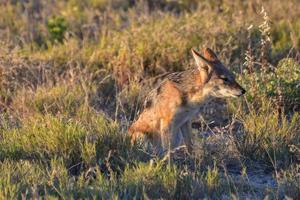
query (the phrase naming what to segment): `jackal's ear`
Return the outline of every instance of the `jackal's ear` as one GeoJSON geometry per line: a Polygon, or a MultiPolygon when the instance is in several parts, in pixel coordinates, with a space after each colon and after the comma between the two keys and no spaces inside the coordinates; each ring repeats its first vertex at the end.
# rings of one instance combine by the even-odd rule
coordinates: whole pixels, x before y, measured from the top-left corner
{"type": "Polygon", "coordinates": [[[218,59],[215,53],[209,48],[204,48],[203,51],[203,55],[205,59],[211,62],[215,62],[219,60],[218,59]]]}
{"type": "Polygon", "coordinates": [[[193,49],[191,50],[196,63],[198,68],[201,70],[205,70],[208,71],[210,64],[209,60],[208,60],[203,56],[195,50],[193,49]]]}

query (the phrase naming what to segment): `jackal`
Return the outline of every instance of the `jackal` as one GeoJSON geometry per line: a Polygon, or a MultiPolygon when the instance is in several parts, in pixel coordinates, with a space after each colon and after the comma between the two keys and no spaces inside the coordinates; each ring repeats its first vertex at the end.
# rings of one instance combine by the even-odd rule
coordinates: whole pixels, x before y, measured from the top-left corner
{"type": "Polygon", "coordinates": [[[199,106],[212,98],[238,97],[242,95],[246,92],[235,80],[234,76],[219,60],[214,52],[210,48],[205,48],[202,55],[192,48],[192,54],[196,64],[196,68],[180,72],[170,73],[159,76],[164,79],[149,93],[144,104],[143,110],[134,123],[130,126],[129,131],[133,144],[140,136],[145,136],[152,141],[160,153],[163,153],[178,146],[182,137],[189,152],[192,152],[192,138],[191,121],[199,112],[199,106]]]}

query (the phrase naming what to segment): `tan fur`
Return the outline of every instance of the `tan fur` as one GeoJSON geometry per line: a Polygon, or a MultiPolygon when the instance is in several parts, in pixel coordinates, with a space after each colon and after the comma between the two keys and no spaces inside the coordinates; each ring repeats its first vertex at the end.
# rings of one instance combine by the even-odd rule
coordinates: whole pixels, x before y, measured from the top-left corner
{"type": "Polygon", "coordinates": [[[202,55],[194,50],[191,51],[198,66],[194,69],[162,75],[164,79],[156,85],[146,98],[144,110],[142,111],[137,120],[133,123],[129,129],[129,133],[133,143],[140,137],[145,136],[152,141],[161,154],[162,153],[178,146],[182,137],[189,151],[192,152],[192,144],[191,121],[198,113],[200,105],[210,99],[209,97],[222,97],[238,96],[242,95],[245,91],[235,80],[233,74],[223,66],[215,54],[211,49],[205,48],[202,55]]]}
{"type": "Polygon", "coordinates": [[[203,54],[205,54],[203,56],[208,60],[212,62],[214,62],[218,61],[218,59],[216,55],[211,49],[207,48],[203,50],[203,54]]]}

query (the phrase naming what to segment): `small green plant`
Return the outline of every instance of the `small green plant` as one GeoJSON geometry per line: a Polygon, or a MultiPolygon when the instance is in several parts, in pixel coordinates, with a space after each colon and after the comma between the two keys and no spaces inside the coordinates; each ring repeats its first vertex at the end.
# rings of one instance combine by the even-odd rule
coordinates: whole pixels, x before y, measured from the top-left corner
{"type": "Polygon", "coordinates": [[[209,167],[207,171],[206,178],[205,176],[206,183],[209,188],[211,188],[218,185],[219,183],[218,169],[217,169],[215,165],[212,170],[210,167],[209,167]]]}
{"type": "Polygon", "coordinates": [[[63,42],[64,37],[65,33],[67,30],[67,24],[65,19],[61,16],[53,16],[49,18],[47,22],[47,28],[50,35],[50,37],[51,41],[56,42],[63,42]]]}

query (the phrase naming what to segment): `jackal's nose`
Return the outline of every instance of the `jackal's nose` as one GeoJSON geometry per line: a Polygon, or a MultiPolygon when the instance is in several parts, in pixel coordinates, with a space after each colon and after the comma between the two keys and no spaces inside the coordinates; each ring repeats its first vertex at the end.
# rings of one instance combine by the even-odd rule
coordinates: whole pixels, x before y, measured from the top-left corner
{"type": "Polygon", "coordinates": [[[243,96],[246,92],[246,90],[244,89],[242,89],[242,92],[241,92],[243,96]]]}

